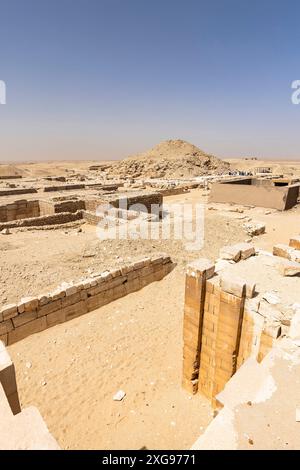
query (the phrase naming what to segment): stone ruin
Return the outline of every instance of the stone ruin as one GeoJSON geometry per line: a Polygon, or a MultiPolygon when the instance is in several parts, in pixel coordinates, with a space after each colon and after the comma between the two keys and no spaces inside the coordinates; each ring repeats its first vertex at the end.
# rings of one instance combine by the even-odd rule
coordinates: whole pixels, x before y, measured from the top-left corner
{"type": "MultiPolygon", "coordinates": [[[[201,393],[209,399],[217,416],[196,442],[192,449],[239,449],[252,448],[256,441],[256,448],[274,448],[274,442],[261,431],[262,423],[275,428],[280,435],[282,426],[292,429],[300,419],[299,396],[299,387],[293,384],[300,369],[300,304],[296,302],[299,291],[300,259],[300,236],[294,236],[288,245],[276,245],[272,253],[257,251],[246,243],[226,247],[220,251],[221,259],[215,264],[203,258],[188,265],[186,275],[183,332],[183,387],[191,394],[201,393]],[[278,396],[282,398],[286,393],[286,384],[290,384],[291,390],[282,407],[280,423],[274,418],[274,409],[278,408],[278,396]],[[271,275],[270,285],[276,285],[276,292],[265,292],[267,280],[271,275]],[[259,277],[257,267],[264,264],[266,270],[261,274],[257,284],[252,280],[259,277]],[[284,409],[293,409],[294,420],[290,411],[286,415],[284,409]],[[261,416],[262,410],[266,410],[267,417],[261,416]],[[247,276],[251,268],[252,276],[247,276]],[[286,284],[290,284],[288,293],[286,284]]],[[[292,448],[299,448],[300,438],[290,438],[292,448]]],[[[282,439],[289,440],[283,432],[282,439]]]]}

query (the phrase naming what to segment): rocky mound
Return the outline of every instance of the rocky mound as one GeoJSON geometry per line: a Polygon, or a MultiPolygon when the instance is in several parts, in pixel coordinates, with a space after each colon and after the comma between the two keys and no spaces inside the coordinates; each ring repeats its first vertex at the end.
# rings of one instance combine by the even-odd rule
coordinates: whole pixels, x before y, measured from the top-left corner
{"type": "Polygon", "coordinates": [[[206,153],[195,146],[183,140],[169,140],[159,144],[147,152],[131,156],[125,159],[111,168],[112,173],[121,177],[144,178],[182,178],[215,174],[222,174],[227,173],[230,167],[229,163],[225,162],[214,156],[206,153]]]}

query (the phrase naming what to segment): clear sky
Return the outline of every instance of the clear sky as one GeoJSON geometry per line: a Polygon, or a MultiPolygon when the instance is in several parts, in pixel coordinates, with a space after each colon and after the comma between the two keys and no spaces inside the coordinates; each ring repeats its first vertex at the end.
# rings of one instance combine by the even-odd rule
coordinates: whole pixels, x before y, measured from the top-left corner
{"type": "Polygon", "coordinates": [[[300,78],[300,2],[296,0],[35,0],[0,0],[0,80],[5,81],[7,89],[7,105],[0,105],[0,161],[45,159],[111,159],[146,150],[162,140],[177,138],[185,139],[207,151],[223,157],[251,156],[300,159],[300,107],[291,103],[291,82],[300,78]]]}

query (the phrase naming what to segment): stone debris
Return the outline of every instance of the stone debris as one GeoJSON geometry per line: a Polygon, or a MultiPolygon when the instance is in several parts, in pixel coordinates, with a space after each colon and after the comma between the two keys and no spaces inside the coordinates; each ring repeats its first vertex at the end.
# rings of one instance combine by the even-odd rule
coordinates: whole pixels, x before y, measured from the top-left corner
{"type": "Polygon", "coordinates": [[[283,260],[282,262],[278,264],[278,269],[281,275],[282,274],[284,276],[296,276],[300,274],[300,263],[292,261],[287,260],[283,260]]]}
{"type": "Polygon", "coordinates": [[[260,222],[255,222],[254,221],[247,223],[243,224],[243,227],[246,233],[251,236],[258,236],[265,233],[266,227],[264,223],[260,222]]]}
{"type": "Polygon", "coordinates": [[[113,400],[116,401],[121,401],[125,398],[126,394],[123,390],[119,390],[113,397],[113,400]]]}
{"type": "Polygon", "coordinates": [[[237,262],[239,261],[241,256],[241,252],[240,248],[236,245],[231,245],[233,246],[226,246],[222,248],[221,249],[219,255],[220,258],[226,260],[231,260],[235,262],[237,262]]]}
{"type": "Polygon", "coordinates": [[[212,174],[216,175],[227,174],[230,167],[228,163],[204,152],[197,147],[183,140],[168,140],[159,144],[147,152],[129,157],[116,164],[111,166],[108,170],[108,174],[119,177],[134,178],[169,178],[199,176],[212,174]]]}
{"type": "Polygon", "coordinates": [[[273,247],[273,254],[274,256],[278,256],[290,260],[292,259],[292,254],[294,250],[290,246],[283,244],[278,244],[273,247]]]}

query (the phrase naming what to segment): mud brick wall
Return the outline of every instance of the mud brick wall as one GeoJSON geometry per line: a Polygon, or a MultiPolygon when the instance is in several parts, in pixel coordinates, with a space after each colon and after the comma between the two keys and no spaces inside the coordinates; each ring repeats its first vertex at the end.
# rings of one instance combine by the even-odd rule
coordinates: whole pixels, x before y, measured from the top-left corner
{"type": "Polygon", "coordinates": [[[8,222],[22,219],[27,218],[38,217],[40,214],[39,201],[17,200],[10,204],[0,206],[0,222],[8,222]]]}
{"type": "Polygon", "coordinates": [[[37,227],[51,225],[56,225],[68,223],[76,221],[82,219],[82,211],[79,211],[75,213],[66,212],[68,213],[60,213],[52,215],[44,216],[33,218],[24,219],[11,222],[8,222],[0,224],[0,231],[6,228],[12,228],[33,227],[37,227]]]}
{"type": "Polygon", "coordinates": [[[20,179],[23,177],[20,175],[2,175],[1,177],[0,175],[0,180],[16,179],[20,179]]]}
{"type": "Polygon", "coordinates": [[[162,279],[173,267],[170,257],[164,254],[159,254],[150,258],[144,258],[129,265],[101,273],[94,277],[58,289],[54,292],[34,298],[22,299],[21,303],[6,305],[0,309],[0,340],[9,345],[14,343],[34,333],[40,332],[45,329],[72,319],[92,311],[110,302],[142,288],[152,282],[162,279]]]}
{"type": "Polygon", "coordinates": [[[37,189],[33,188],[26,188],[22,189],[10,189],[0,190],[0,197],[3,196],[18,195],[22,194],[26,194],[37,193],[38,191],[37,189]]]}
{"type": "Polygon", "coordinates": [[[56,201],[52,201],[40,200],[40,215],[50,215],[65,212],[63,213],[69,212],[74,213],[78,211],[78,210],[82,210],[85,209],[85,202],[82,200],[74,200],[56,201]]]}
{"type": "MultiPolygon", "coordinates": [[[[157,191],[152,193],[138,193],[134,194],[130,193],[126,194],[123,194],[117,198],[111,197],[107,198],[106,202],[117,208],[137,210],[139,209],[132,207],[137,204],[141,204],[145,207],[147,212],[150,213],[152,205],[157,205],[162,206],[163,200],[163,195],[157,191]]],[[[158,215],[161,215],[161,210],[160,210],[158,215]]]]}
{"type": "Polygon", "coordinates": [[[254,356],[260,362],[270,350],[281,333],[281,327],[269,324],[266,318],[256,311],[254,299],[246,299],[247,295],[252,296],[246,282],[238,278],[231,278],[214,275],[214,265],[207,260],[202,259],[190,264],[187,269],[186,276],[185,301],[183,327],[183,387],[191,393],[201,392],[210,400],[213,407],[218,406],[215,396],[223,390],[226,384],[237,370],[250,355],[254,356]]]}
{"type": "Polygon", "coordinates": [[[44,187],[43,191],[46,192],[53,192],[57,191],[57,192],[61,191],[70,190],[84,189],[85,188],[85,184],[71,184],[67,185],[63,185],[49,186],[44,187]]]}

